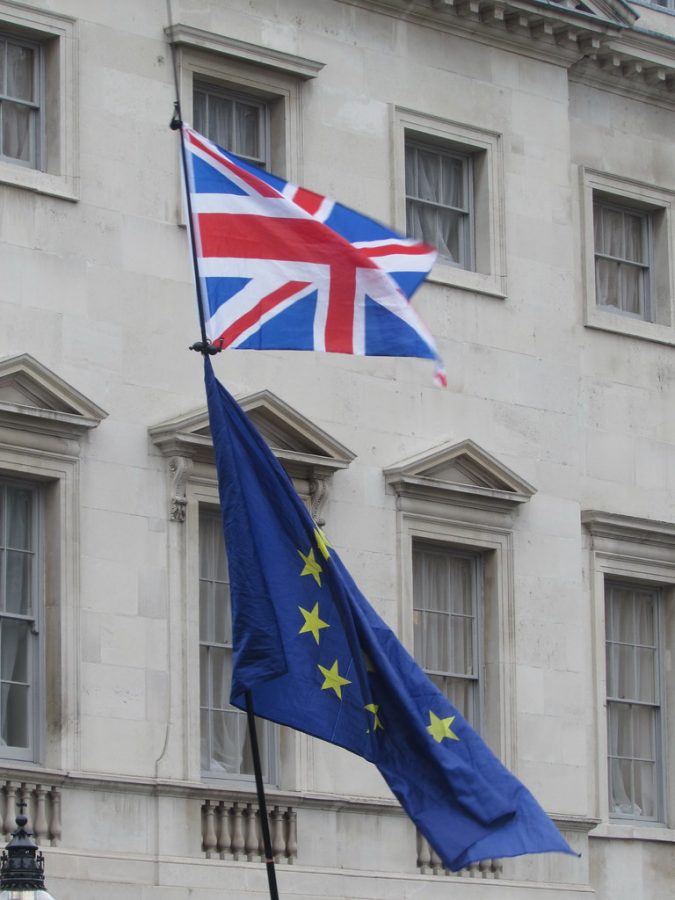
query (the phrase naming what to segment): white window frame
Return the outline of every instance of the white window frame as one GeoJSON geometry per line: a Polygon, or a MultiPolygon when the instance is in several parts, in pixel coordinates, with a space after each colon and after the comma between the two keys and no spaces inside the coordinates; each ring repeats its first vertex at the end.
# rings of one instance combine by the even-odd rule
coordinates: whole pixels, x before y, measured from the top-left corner
{"type": "Polygon", "coordinates": [[[38,64],[40,113],[37,129],[37,155],[33,165],[11,160],[5,157],[0,158],[0,182],[68,200],[78,200],[77,71],[77,31],[75,19],[0,0],[0,32],[5,36],[29,43],[38,49],[40,59],[38,64]]]}
{"type": "MultiPolygon", "coordinates": [[[[259,153],[254,157],[244,155],[238,145],[232,146],[223,145],[225,149],[241,157],[259,168],[269,170],[270,166],[271,152],[269,136],[270,132],[270,112],[268,103],[254,96],[244,94],[239,91],[233,91],[200,79],[195,79],[193,83],[193,103],[195,93],[199,91],[207,95],[207,97],[214,96],[225,99],[233,103],[244,102],[257,108],[259,112],[260,134],[259,153]]],[[[209,133],[209,129],[199,129],[199,123],[195,120],[194,127],[216,143],[215,136],[209,133]]]]}
{"type": "Polygon", "coordinates": [[[661,730],[663,737],[663,808],[660,821],[653,822],[642,818],[621,817],[609,813],[609,796],[608,745],[606,707],[607,691],[605,653],[605,592],[607,583],[625,583],[659,590],[661,594],[661,629],[664,661],[675,645],[675,528],[673,524],[597,511],[589,510],[582,513],[582,522],[585,527],[585,545],[588,556],[589,588],[591,599],[596,685],[595,747],[591,757],[597,761],[596,798],[597,815],[602,821],[592,834],[601,837],[675,841],[675,780],[670,774],[675,766],[674,698],[672,690],[668,692],[668,678],[661,683],[664,689],[661,699],[661,730]]]}
{"type": "Polygon", "coordinates": [[[606,253],[599,251],[596,244],[594,248],[596,275],[596,302],[599,308],[604,309],[615,314],[628,316],[638,320],[652,322],[653,318],[653,255],[652,251],[653,243],[653,225],[651,212],[620,204],[604,199],[601,194],[594,197],[593,213],[595,219],[601,209],[636,216],[641,220],[641,236],[643,247],[643,260],[635,261],[620,257],[613,257],[606,253]],[[600,304],[597,295],[597,264],[599,259],[605,260],[640,269],[640,286],[642,297],[642,310],[637,313],[623,310],[611,304],[600,304]]]}
{"type": "Polygon", "coordinates": [[[675,191],[657,188],[652,185],[582,167],[580,171],[582,218],[582,260],[585,290],[584,323],[587,327],[671,345],[675,345],[675,233],[673,222],[675,191]],[[650,295],[650,307],[647,318],[624,312],[613,307],[599,305],[596,296],[596,259],[594,229],[594,205],[598,203],[644,214],[648,221],[649,254],[646,262],[649,268],[648,287],[650,295]]]}
{"type": "Polygon", "coordinates": [[[473,254],[470,268],[462,268],[439,257],[427,280],[462,290],[503,299],[507,296],[506,243],[504,220],[504,175],[502,137],[500,133],[463,124],[399,107],[391,106],[392,160],[394,183],[392,218],[395,227],[401,232],[406,233],[405,155],[407,142],[420,143],[447,149],[451,153],[459,153],[470,159],[472,172],[473,254]]]}
{"type": "Polygon", "coordinates": [[[0,119],[2,115],[2,104],[6,101],[26,107],[33,110],[35,117],[35,123],[31,158],[27,160],[16,159],[2,153],[2,147],[0,143],[0,161],[30,168],[39,168],[42,157],[44,110],[44,69],[42,57],[42,48],[38,43],[0,30],[0,38],[6,45],[14,43],[33,52],[33,80],[35,87],[35,99],[31,101],[17,100],[0,92],[0,119]]]}

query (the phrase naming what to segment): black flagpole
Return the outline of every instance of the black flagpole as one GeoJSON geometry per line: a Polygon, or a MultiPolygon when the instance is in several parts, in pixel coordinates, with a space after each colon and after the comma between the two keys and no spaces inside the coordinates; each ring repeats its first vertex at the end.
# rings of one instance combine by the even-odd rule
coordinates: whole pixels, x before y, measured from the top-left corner
{"type": "MultiPolygon", "coordinates": [[[[189,234],[201,334],[201,340],[192,345],[190,349],[201,352],[203,356],[216,354],[221,351],[222,347],[215,346],[207,340],[201,280],[199,274],[198,259],[192,226],[193,220],[186,150],[184,142],[177,65],[174,45],[170,44],[176,95],[174,114],[170,124],[171,129],[180,132],[182,170],[185,191],[189,234]]],[[[251,691],[246,691],[246,711],[253,758],[259,813],[259,820],[263,841],[270,896],[270,900],[279,900],[274,859],[271,840],[255,721],[251,691]]],[[[171,0],[166,0],[169,29],[173,26],[171,7],[171,0]]]]}
{"type": "Polygon", "coordinates": [[[253,760],[259,811],[259,821],[262,833],[270,896],[271,900],[279,900],[278,887],[277,889],[275,864],[272,847],[263,781],[251,690],[246,690],[246,710],[253,760]]]}

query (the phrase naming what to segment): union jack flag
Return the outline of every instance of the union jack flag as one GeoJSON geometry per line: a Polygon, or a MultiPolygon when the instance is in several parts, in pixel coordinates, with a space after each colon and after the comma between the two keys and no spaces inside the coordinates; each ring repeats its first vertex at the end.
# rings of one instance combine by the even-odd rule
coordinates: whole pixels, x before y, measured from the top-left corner
{"type": "Polygon", "coordinates": [[[437,251],[421,242],[407,238],[338,203],[254,167],[183,124],[182,133],[186,154],[194,240],[207,338],[220,348],[316,350],[361,355],[409,356],[431,358],[437,362],[436,380],[445,383],[440,357],[431,336],[409,303],[409,298],[431,270],[437,251]]]}

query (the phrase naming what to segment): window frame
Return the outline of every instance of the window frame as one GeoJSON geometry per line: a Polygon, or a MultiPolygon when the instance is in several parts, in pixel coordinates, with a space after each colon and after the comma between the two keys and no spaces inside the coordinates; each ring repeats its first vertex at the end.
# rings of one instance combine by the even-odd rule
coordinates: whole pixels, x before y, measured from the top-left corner
{"type": "MultiPolygon", "coordinates": [[[[450,159],[460,162],[462,167],[461,178],[466,208],[452,207],[439,201],[429,201],[410,194],[406,183],[406,207],[410,204],[421,204],[431,206],[436,209],[448,209],[462,216],[462,237],[460,251],[460,260],[455,261],[439,252],[439,260],[441,264],[473,272],[475,264],[475,213],[473,193],[473,154],[441,144],[437,144],[417,139],[411,135],[407,135],[405,142],[406,170],[409,151],[430,151],[442,158],[450,159]]],[[[406,233],[420,240],[425,240],[431,244],[435,243],[425,238],[422,234],[413,234],[409,226],[407,212],[406,213],[406,233]]]]}
{"type": "Polygon", "coordinates": [[[581,256],[585,292],[583,321],[586,327],[671,345],[675,345],[675,228],[673,220],[675,192],[581,166],[580,173],[581,207],[581,256]],[[596,203],[626,211],[634,211],[645,216],[649,221],[649,253],[647,258],[650,301],[649,319],[620,310],[613,306],[598,304],[596,297],[596,260],[594,222],[594,210],[596,203]]]}
{"type": "Polygon", "coordinates": [[[607,689],[605,638],[605,591],[607,583],[628,585],[661,591],[661,642],[664,650],[675,645],[675,524],[585,509],[580,516],[584,530],[584,545],[588,560],[588,581],[595,666],[595,751],[592,756],[596,761],[596,814],[602,822],[592,834],[602,837],[675,841],[675,779],[669,774],[675,762],[675,693],[665,692],[661,699],[661,729],[663,804],[660,821],[610,814],[607,717],[606,713],[607,689]]]}
{"type": "Polygon", "coordinates": [[[33,45],[39,49],[39,121],[36,127],[36,154],[35,165],[0,156],[0,184],[6,184],[71,201],[77,201],[79,176],[77,114],[78,101],[77,22],[72,17],[16,5],[5,0],[0,0],[0,33],[4,37],[33,45]]]}
{"type": "Polygon", "coordinates": [[[42,161],[42,155],[44,123],[44,70],[42,48],[37,42],[0,30],[0,41],[4,41],[6,46],[11,43],[34,50],[33,73],[33,79],[36,86],[35,92],[36,100],[26,101],[14,98],[0,92],[0,129],[2,125],[3,114],[2,105],[5,101],[31,108],[35,111],[35,118],[34,137],[31,158],[26,161],[5,155],[2,151],[2,146],[0,142],[0,162],[22,166],[32,169],[40,169],[42,161]]]}
{"type": "Polygon", "coordinates": [[[395,186],[392,196],[392,220],[395,228],[406,234],[405,148],[408,141],[447,149],[449,153],[462,154],[471,159],[474,226],[473,268],[461,268],[442,258],[438,259],[427,280],[462,290],[503,299],[507,296],[506,245],[504,199],[503,137],[501,133],[391,105],[390,109],[393,182],[395,186]]]}
{"type": "MultiPolygon", "coordinates": [[[[9,618],[29,622],[31,635],[28,665],[29,691],[27,710],[28,743],[26,748],[4,745],[0,748],[0,758],[35,762],[41,758],[43,743],[41,724],[43,719],[45,678],[44,665],[45,658],[44,615],[45,596],[44,592],[43,503],[42,492],[38,483],[32,480],[6,476],[0,471],[0,492],[4,493],[6,487],[14,487],[29,490],[32,496],[32,541],[35,557],[31,580],[33,601],[31,614],[16,616],[10,614],[9,618]]],[[[0,619],[3,623],[8,616],[1,610],[0,619]]],[[[3,583],[6,570],[4,566],[0,566],[3,583]]],[[[0,536],[2,533],[2,523],[0,523],[0,536]]]]}
{"type": "MultiPolygon", "coordinates": [[[[269,170],[271,156],[270,133],[270,115],[269,102],[257,96],[226,88],[222,85],[213,83],[195,76],[193,83],[193,113],[194,111],[194,96],[200,90],[208,96],[216,96],[230,101],[234,103],[243,102],[258,108],[260,115],[261,137],[259,143],[260,154],[255,157],[244,155],[237,146],[233,147],[222,145],[225,149],[259,168],[269,170]]],[[[208,132],[208,128],[201,131],[206,137],[218,143],[208,132]]],[[[196,130],[200,130],[195,120],[194,126],[196,130]]]]}
{"type": "MultiPolygon", "coordinates": [[[[484,592],[484,559],[482,553],[460,549],[451,544],[435,542],[413,538],[412,545],[412,564],[414,572],[416,552],[420,550],[469,561],[471,568],[472,650],[475,671],[474,675],[452,671],[432,670],[426,666],[426,661],[416,653],[415,657],[425,673],[433,680],[433,675],[460,683],[470,681],[475,685],[472,702],[473,710],[464,712],[460,709],[466,720],[478,731],[482,731],[484,699],[482,695],[484,690],[483,663],[484,628],[483,617],[485,601],[484,592]]],[[[413,590],[411,595],[413,622],[418,612],[424,620],[424,612],[441,613],[452,617],[453,613],[448,609],[433,611],[424,609],[418,605],[418,599],[415,595],[413,580],[413,590]]]]}
{"type": "Polygon", "coordinates": [[[598,308],[646,322],[653,322],[653,234],[654,230],[651,211],[604,199],[603,195],[594,192],[593,210],[594,224],[598,210],[607,210],[621,213],[623,215],[630,214],[639,217],[641,221],[641,233],[644,250],[644,262],[640,262],[621,257],[617,257],[598,251],[597,246],[594,241],[595,272],[596,282],[596,304],[598,308]],[[597,301],[597,266],[599,258],[640,269],[640,287],[642,295],[642,312],[634,313],[611,304],[602,304],[597,301]]]}
{"type": "MultiPolygon", "coordinates": [[[[637,703],[655,709],[655,746],[656,804],[657,810],[655,816],[640,816],[609,809],[610,819],[644,823],[664,821],[665,804],[664,765],[666,748],[662,723],[663,718],[665,681],[663,676],[664,646],[663,635],[660,627],[663,614],[663,589],[643,583],[635,583],[605,578],[605,603],[607,607],[608,594],[613,589],[640,590],[654,594],[655,604],[654,624],[656,660],[655,670],[656,690],[656,700],[652,703],[638,701],[634,698],[628,699],[606,696],[607,712],[607,723],[609,728],[609,707],[624,704],[632,706],[637,703]]],[[[611,774],[609,761],[611,757],[608,737],[608,798],[611,798],[611,774]]],[[[606,628],[605,645],[616,642],[609,641],[606,628]]],[[[625,757],[635,762],[637,757],[625,757]]],[[[635,647],[640,645],[630,644],[635,647]]]]}

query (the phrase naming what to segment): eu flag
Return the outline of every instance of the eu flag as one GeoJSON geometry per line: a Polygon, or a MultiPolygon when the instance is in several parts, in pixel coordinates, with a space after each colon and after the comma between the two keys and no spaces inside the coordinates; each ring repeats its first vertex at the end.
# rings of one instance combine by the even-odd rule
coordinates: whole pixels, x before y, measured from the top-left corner
{"type": "Polygon", "coordinates": [[[431,682],[362,595],[324,534],[317,528],[285,472],[240,407],[216,379],[207,356],[205,374],[210,423],[216,459],[224,532],[229,564],[234,648],[231,703],[245,709],[245,693],[250,690],[256,714],[341,746],[374,763],[410,817],[449,869],[458,870],[475,861],[545,851],[573,852],[528,790],[507,770],[440,691],[431,682]]]}

